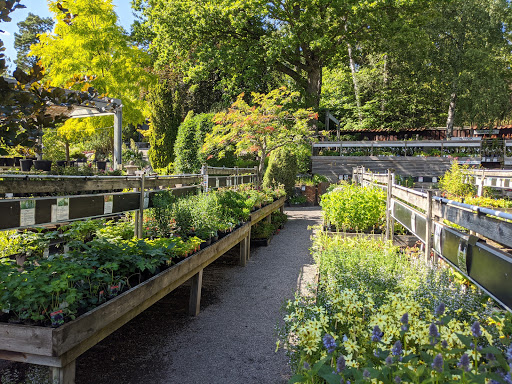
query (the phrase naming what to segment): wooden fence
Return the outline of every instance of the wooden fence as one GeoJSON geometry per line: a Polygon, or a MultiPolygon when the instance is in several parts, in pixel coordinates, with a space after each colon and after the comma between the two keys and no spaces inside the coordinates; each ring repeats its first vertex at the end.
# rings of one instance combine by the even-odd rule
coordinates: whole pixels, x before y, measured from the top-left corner
{"type": "Polygon", "coordinates": [[[426,260],[433,253],[435,262],[438,255],[511,312],[512,306],[512,257],[510,253],[512,246],[512,214],[493,209],[469,205],[433,195],[433,191],[421,192],[394,184],[394,176],[390,171],[386,174],[374,174],[355,169],[353,179],[363,185],[371,185],[387,190],[386,229],[386,237],[391,240],[394,220],[398,221],[424,244],[426,260]],[[467,230],[459,230],[447,224],[449,222],[467,230]]]}
{"type": "MultiPolygon", "coordinates": [[[[223,238],[140,284],[71,321],[57,328],[0,323],[0,359],[51,366],[52,382],[58,384],[73,384],[75,380],[75,364],[76,358],[186,281],[191,280],[189,314],[195,315],[199,314],[203,269],[236,245],[240,243],[240,265],[245,266],[250,256],[250,243],[251,227],[258,222],[269,217],[276,210],[283,210],[284,197],[250,214],[250,220],[223,238]]],[[[163,188],[168,188],[176,195],[195,193],[203,186],[205,174],[196,175],[121,177],[57,177],[0,175],[0,191],[8,196],[0,201],[0,211],[3,215],[0,224],[1,229],[14,229],[110,215],[135,210],[142,216],[144,209],[151,207],[151,196],[163,188]],[[29,193],[70,193],[78,191],[101,192],[83,195],[68,195],[59,197],[14,198],[14,194],[29,193]],[[128,189],[137,191],[119,192],[128,189]]],[[[234,186],[249,180],[257,181],[257,174],[244,174],[247,170],[222,169],[222,172],[232,172],[234,186]]],[[[221,170],[208,169],[209,174],[215,173],[214,181],[221,170]]]]}

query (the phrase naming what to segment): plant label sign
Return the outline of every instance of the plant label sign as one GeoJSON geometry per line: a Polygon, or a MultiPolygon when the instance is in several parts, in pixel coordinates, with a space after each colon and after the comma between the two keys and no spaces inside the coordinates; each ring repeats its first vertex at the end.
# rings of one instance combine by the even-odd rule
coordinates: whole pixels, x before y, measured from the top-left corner
{"type": "Polygon", "coordinates": [[[51,214],[51,222],[65,221],[69,220],[69,198],[57,198],[57,204],[52,205],[51,214]]]}
{"type": "Polygon", "coordinates": [[[20,227],[30,226],[35,224],[35,209],[36,201],[34,200],[22,200],[24,201],[20,201],[20,227]]]}
{"type": "Polygon", "coordinates": [[[111,214],[113,211],[113,195],[105,195],[104,198],[104,214],[111,214]]]}
{"type": "Polygon", "coordinates": [[[436,223],[435,222],[434,235],[434,249],[438,254],[442,254],[441,251],[441,245],[442,247],[441,240],[442,227],[440,224],[436,223]]]}

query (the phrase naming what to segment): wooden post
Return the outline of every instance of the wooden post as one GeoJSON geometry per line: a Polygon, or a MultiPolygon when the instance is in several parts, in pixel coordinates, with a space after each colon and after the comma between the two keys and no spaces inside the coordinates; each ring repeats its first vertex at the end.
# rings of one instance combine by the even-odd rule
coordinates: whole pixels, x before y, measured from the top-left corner
{"type": "Polygon", "coordinates": [[[74,360],[64,367],[51,367],[51,379],[53,384],[75,384],[75,360],[74,360]]]}
{"type": "Polygon", "coordinates": [[[189,306],[189,314],[193,316],[197,316],[200,311],[200,307],[201,293],[202,283],[203,269],[202,269],[190,279],[191,281],[190,299],[189,306]]]}
{"type": "Polygon", "coordinates": [[[144,214],[145,184],[145,176],[143,173],[141,176],[140,201],[140,203],[138,217],[138,226],[137,237],[140,239],[144,238],[143,237],[143,220],[144,214]]]}
{"type": "Polygon", "coordinates": [[[425,261],[429,261],[432,248],[432,230],[433,226],[432,211],[433,191],[429,189],[427,192],[427,200],[426,219],[426,223],[425,246],[425,261]]]}
{"type": "Polygon", "coordinates": [[[254,184],[258,186],[260,183],[259,179],[259,175],[258,166],[254,166],[255,181],[254,184]]]}
{"type": "Polygon", "coordinates": [[[393,177],[390,169],[388,169],[387,190],[386,213],[386,239],[392,241],[393,239],[394,225],[394,221],[392,217],[391,207],[392,199],[392,183],[393,177]]]}
{"type": "Polygon", "coordinates": [[[244,267],[246,266],[248,258],[247,255],[248,237],[245,238],[240,241],[240,265],[244,267]]]}
{"type": "Polygon", "coordinates": [[[482,170],[481,178],[478,184],[477,189],[477,196],[479,196],[479,197],[483,196],[484,187],[485,171],[482,170]]]}

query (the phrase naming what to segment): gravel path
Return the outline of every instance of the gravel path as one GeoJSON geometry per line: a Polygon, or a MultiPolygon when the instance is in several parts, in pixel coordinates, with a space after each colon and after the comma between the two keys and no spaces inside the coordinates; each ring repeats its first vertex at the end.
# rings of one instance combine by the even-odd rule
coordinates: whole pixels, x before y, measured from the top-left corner
{"type": "Polygon", "coordinates": [[[186,285],[177,289],[77,359],[76,384],[137,384],[141,383],[164,384],[174,383],[185,384],[253,384],[286,383],[291,375],[283,349],[275,353],[277,336],[275,328],[282,316],[280,309],[286,299],[292,298],[297,285],[297,279],[302,266],[313,263],[309,252],[311,231],[306,227],[320,223],[320,208],[288,208],[289,221],[268,247],[253,248],[246,268],[238,265],[238,247],[234,248],[232,255],[223,256],[204,270],[201,307],[201,312],[196,318],[187,315],[189,289],[186,285]]]}

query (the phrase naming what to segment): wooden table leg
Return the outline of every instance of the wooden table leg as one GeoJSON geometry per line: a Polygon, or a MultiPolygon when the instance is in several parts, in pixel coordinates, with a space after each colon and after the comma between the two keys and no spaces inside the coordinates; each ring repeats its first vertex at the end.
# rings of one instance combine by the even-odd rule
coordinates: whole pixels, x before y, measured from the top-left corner
{"type": "Polygon", "coordinates": [[[51,378],[53,384],[75,384],[75,359],[67,365],[63,367],[51,367],[51,378]]]}
{"type": "Polygon", "coordinates": [[[203,268],[198,273],[191,278],[190,302],[189,303],[189,314],[193,316],[197,316],[199,314],[200,310],[201,290],[202,284],[203,268]]]}

